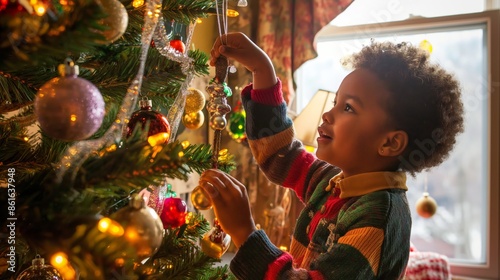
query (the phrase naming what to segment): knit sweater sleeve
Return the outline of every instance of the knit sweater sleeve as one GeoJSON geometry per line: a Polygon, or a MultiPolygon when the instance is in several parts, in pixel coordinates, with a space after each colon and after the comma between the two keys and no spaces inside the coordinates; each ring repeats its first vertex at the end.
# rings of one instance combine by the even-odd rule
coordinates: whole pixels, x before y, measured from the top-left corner
{"type": "Polygon", "coordinates": [[[281,82],[279,79],[276,85],[267,89],[253,89],[251,84],[242,91],[242,99],[246,114],[246,134],[253,155],[261,169],[269,180],[278,185],[294,189],[300,200],[306,201],[312,194],[318,184],[323,185],[328,184],[324,181],[329,179],[340,170],[323,161],[317,159],[315,155],[306,151],[300,141],[296,139],[292,120],[287,115],[287,107],[282,96],[281,82]]]}

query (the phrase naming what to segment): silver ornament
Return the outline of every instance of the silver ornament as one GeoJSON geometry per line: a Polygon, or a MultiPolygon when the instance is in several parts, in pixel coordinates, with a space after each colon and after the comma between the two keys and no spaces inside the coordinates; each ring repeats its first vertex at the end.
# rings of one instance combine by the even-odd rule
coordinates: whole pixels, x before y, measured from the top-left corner
{"type": "Polygon", "coordinates": [[[35,114],[40,125],[44,133],[53,138],[70,141],[74,141],[86,139],[96,132],[101,126],[105,113],[105,104],[100,92],[92,83],[82,78],[78,78],[78,66],[74,65],[73,61],[67,60],[65,65],[61,64],[59,68],[61,76],[52,79],[43,85],[39,90],[35,99],[35,114]]]}
{"type": "Polygon", "coordinates": [[[225,116],[219,115],[212,115],[210,119],[210,125],[211,129],[216,130],[222,130],[226,127],[227,123],[225,116]]]}

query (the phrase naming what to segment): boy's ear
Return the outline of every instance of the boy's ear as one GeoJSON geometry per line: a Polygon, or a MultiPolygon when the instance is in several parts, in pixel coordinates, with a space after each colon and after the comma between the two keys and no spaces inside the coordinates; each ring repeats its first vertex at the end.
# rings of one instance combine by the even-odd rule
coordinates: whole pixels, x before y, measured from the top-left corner
{"type": "Polygon", "coordinates": [[[379,155],[384,156],[398,156],[403,153],[406,148],[408,144],[408,136],[406,132],[402,130],[395,130],[397,131],[392,131],[388,133],[383,144],[382,145],[379,150],[379,155]]]}

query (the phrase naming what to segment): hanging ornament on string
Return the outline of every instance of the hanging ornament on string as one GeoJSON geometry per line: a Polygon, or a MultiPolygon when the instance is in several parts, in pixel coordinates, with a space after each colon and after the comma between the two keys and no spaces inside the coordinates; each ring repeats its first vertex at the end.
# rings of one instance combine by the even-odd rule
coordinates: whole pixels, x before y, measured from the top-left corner
{"type": "Polygon", "coordinates": [[[182,120],[183,125],[187,128],[193,130],[200,128],[204,123],[205,117],[203,113],[203,111],[196,111],[198,112],[190,113],[184,113],[182,120]]]}
{"type": "Polygon", "coordinates": [[[128,24],[128,14],[126,9],[120,1],[116,0],[99,0],[98,2],[102,6],[103,10],[108,16],[104,18],[99,22],[107,28],[106,30],[102,31],[102,33],[106,39],[106,43],[111,43],[115,41],[121,37],[125,32],[127,28],[128,24]]]}
{"type": "Polygon", "coordinates": [[[186,100],[185,107],[184,109],[185,113],[192,113],[197,112],[203,109],[205,106],[206,99],[204,94],[200,90],[193,88],[188,88],[188,93],[186,96],[186,100]]]}
{"type": "MultiPolygon", "coordinates": [[[[228,59],[222,55],[217,58],[215,65],[215,76],[210,82],[206,89],[209,94],[209,100],[207,104],[207,108],[210,114],[209,127],[214,130],[214,136],[212,148],[212,168],[218,168],[218,159],[221,146],[222,131],[226,128],[227,122],[225,115],[231,111],[231,108],[227,102],[227,97],[231,97],[232,93],[231,89],[227,86],[226,81],[228,73],[228,59]]],[[[191,193],[191,201],[194,207],[199,210],[206,210],[211,208],[211,202],[204,194],[200,186],[196,186],[191,193]]],[[[216,3],[216,7],[219,35],[223,44],[222,35],[227,33],[227,0],[222,0],[221,12],[219,8],[217,0],[216,3]]]]}
{"type": "MultiPolygon", "coordinates": [[[[208,110],[211,114],[209,125],[214,131],[214,137],[212,149],[212,168],[218,168],[218,161],[219,153],[221,150],[220,143],[221,145],[222,131],[227,127],[227,121],[225,117],[226,114],[231,111],[231,107],[227,104],[227,100],[226,98],[232,94],[231,90],[225,82],[217,82],[220,81],[224,81],[222,77],[226,77],[227,73],[227,58],[221,56],[217,61],[216,69],[219,69],[219,73],[206,88],[210,95],[210,99],[207,106],[208,110]],[[226,71],[220,70],[220,69],[224,69],[226,71]]],[[[203,192],[201,186],[196,186],[191,193],[191,201],[194,207],[199,210],[207,210],[212,207],[210,201],[203,192]]]]}
{"type": "Polygon", "coordinates": [[[166,117],[160,113],[152,110],[152,101],[145,97],[139,101],[139,105],[140,109],[132,114],[126,128],[126,137],[130,137],[133,133],[137,125],[142,129],[148,128],[148,142],[153,146],[160,144],[166,143],[170,139],[171,131],[170,125],[166,117]]]}
{"type": "Polygon", "coordinates": [[[172,189],[172,185],[167,183],[167,189],[165,194],[165,198],[163,204],[162,211],[160,215],[161,220],[165,229],[170,228],[175,228],[180,226],[186,223],[187,206],[185,202],[181,199],[176,197],[176,193],[172,189]]]}
{"type": "Polygon", "coordinates": [[[35,258],[32,261],[32,265],[20,273],[16,279],[17,280],[62,280],[63,278],[57,270],[57,269],[50,265],[46,265],[44,258],[37,254],[35,258]]]}
{"type": "Polygon", "coordinates": [[[181,53],[184,53],[186,48],[186,47],[183,41],[182,40],[182,36],[179,34],[175,34],[172,40],[170,40],[169,44],[172,48],[181,53]]]}
{"type": "Polygon", "coordinates": [[[231,239],[230,235],[229,235],[223,231],[217,219],[214,219],[214,224],[213,228],[204,235],[200,242],[202,250],[205,254],[213,258],[220,259],[222,256],[228,249],[230,245],[231,239]]]}
{"type": "Polygon", "coordinates": [[[437,203],[429,194],[427,188],[428,190],[428,181],[427,174],[425,174],[424,181],[424,189],[423,196],[417,200],[416,205],[416,210],[419,216],[423,217],[424,218],[429,218],[433,216],[436,212],[438,207],[437,203]]]}
{"type": "Polygon", "coordinates": [[[239,143],[240,143],[245,140],[246,140],[245,126],[246,118],[246,113],[242,107],[241,102],[242,101],[238,101],[238,102],[229,118],[228,132],[232,139],[239,143]]]}
{"type": "Polygon", "coordinates": [[[120,223],[124,230],[124,236],[129,243],[135,248],[137,255],[137,261],[139,262],[153,255],[159,248],[162,243],[164,232],[163,226],[160,218],[154,210],[146,205],[144,199],[139,195],[133,195],[130,200],[129,205],[112,214],[110,218],[120,223]]]}
{"type": "MultiPolygon", "coordinates": [[[[228,62],[227,58],[223,56],[219,56],[216,61],[215,66],[215,76],[207,87],[207,91],[210,97],[207,107],[210,114],[210,120],[209,122],[210,128],[214,130],[214,136],[212,150],[212,168],[218,168],[218,164],[221,147],[222,130],[224,130],[227,124],[225,115],[231,111],[231,107],[227,103],[227,97],[232,95],[231,89],[227,86],[226,82],[228,71],[228,62]]],[[[223,231],[217,219],[215,219],[213,228],[208,232],[204,236],[200,242],[203,252],[209,256],[220,259],[229,247],[231,241],[231,237],[223,231]]],[[[225,35],[227,32],[227,20],[226,16],[227,6],[227,0],[222,0],[222,12],[219,12],[218,1],[216,1],[216,5],[219,33],[220,38],[222,39],[222,27],[225,35]]],[[[192,200],[194,207],[199,207],[210,208],[211,204],[210,200],[204,194],[199,185],[193,191],[192,196],[192,200]]]]}
{"type": "Polygon", "coordinates": [[[149,187],[142,190],[137,194],[141,196],[142,196],[147,206],[150,207],[155,210],[156,213],[160,214],[162,210],[163,206],[163,201],[165,197],[167,186],[166,180],[163,182],[158,186],[156,186],[150,185],[149,187]]]}
{"type": "Polygon", "coordinates": [[[34,103],[35,109],[35,114],[42,129],[48,136],[62,140],[75,141],[86,139],[96,132],[101,126],[105,113],[105,104],[100,92],[92,83],[82,78],[78,77],[79,71],[78,66],[70,59],[66,59],[64,64],[59,65],[58,69],[61,76],[52,79],[46,83],[39,89],[34,103]]]}

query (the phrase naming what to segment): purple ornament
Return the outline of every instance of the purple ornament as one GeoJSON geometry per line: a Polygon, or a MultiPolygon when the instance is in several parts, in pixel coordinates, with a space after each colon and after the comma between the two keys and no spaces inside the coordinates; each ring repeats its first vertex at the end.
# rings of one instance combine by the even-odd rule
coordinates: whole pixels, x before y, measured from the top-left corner
{"type": "Polygon", "coordinates": [[[40,125],[44,133],[51,137],[62,140],[75,141],[86,139],[95,133],[101,126],[105,113],[105,104],[101,94],[97,88],[90,82],[82,78],[78,78],[78,67],[70,60],[66,60],[65,64],[58,65],[61,76],[54,78],[43,85],[39,90],[35,100],[35,114],[40,125]]]}

